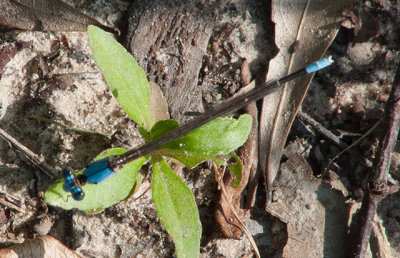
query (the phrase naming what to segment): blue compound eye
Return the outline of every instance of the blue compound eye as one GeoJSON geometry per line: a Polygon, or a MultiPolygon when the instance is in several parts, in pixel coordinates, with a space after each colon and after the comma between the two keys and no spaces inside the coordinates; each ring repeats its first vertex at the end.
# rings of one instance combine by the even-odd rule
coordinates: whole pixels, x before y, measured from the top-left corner
{"type": "Polygon", "coordinates": [[[69,192],[71,191],[71,189],[75,184],[74,180],[75,176],[74,175],[71,171],[70,169],[66,168],[62,171],[62,176],[65,182],[64,181],[63,187],[64,191],[69,192]]]}
{"type": "Polygon", "coordinates": [[[70,181],[74,180],[75,175],[74,177],[74,175],[69,168],[64,168],[66,169],[63,169],[62,173],[62,177],[63,177],[65,181],[70,181]]]}
{"type": "Polygon", "coordinates": [[[75,189],[77,191],[72,192],[72,196],[74,200],[75,199],[76,201],[80,201],[83,200],[85,195],[81,188],[80,187],[75,189]]]}

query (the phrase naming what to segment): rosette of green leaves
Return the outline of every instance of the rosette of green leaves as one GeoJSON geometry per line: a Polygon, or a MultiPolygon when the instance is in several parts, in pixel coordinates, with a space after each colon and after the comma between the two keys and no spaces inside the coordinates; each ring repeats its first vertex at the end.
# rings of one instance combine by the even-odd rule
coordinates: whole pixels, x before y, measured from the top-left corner
{"type": "MultiPolygon", "coordinates": [[[[135,186],[137,174],[143,164],[151,160],[153,172],[152,194],[154,203],[161,221],[168,232],[173,238],[178,257],[198,257],[200,248],[201,228],[198,211],[193,193],[179,176],[175,174],[163,157],[171,157],[191,168],[206,160],[214,160],[220,165],[232,157],[237,161],[229,167],[236,178],[232,186],[239,185],[241,176],[241,162],[233,151],[244,144],[248,137],[252,124],[252,118],[248,115],[242,115],[238,119],[228,118],[218,118],[166,145],[146,157],[142,157],[125,165],[123,169],[107,180],[97,185],[86,184],[83,188],[85,199],[79,202],[69,198],[62,188],[63,181],[58,182],[49,187],[45,195],[46,203],[66,209],[77,208],[87,212],[98,212],[129,197],[135,186]]],[[[122,45],[117,42],[112,35],[94,26],[89,26],[88,31],[94,58],[114,96],[123,109],[139,126],[139,131],[146,141],[152,141],[169,131],[179,126],[178,122],[168,118],[166,101],[162,96],[160,89],[154,84],[149,84],[144,71],[122,45]]],[[[127,150],[121,149],[111,149],[95,158],[97,159],[111,155],[121,154],[127,150]]]]}

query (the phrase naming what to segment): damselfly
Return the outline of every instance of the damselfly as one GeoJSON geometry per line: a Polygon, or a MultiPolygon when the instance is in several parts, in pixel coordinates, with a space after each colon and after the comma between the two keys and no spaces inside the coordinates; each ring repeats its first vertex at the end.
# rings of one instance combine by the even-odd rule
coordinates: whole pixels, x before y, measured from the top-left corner
{"type": "Polygon", "coordinates": [[[250,102],[258,100],[274,92],[278,89],[285,83],[304,75],[312,73],[327,67],[333,63],[332,57],[328,57],[311,64],[300,70],[275,81],[263,84],[263,86],[257,87],[237,97],[232,98],[213,109],[178,127],[164,134],[158,138],[143,145],[132,149],[122,155],[110,156],[100,160],[90,163],[81,175],[76,176],[70,169],[63,169],[63,173],[64,182],[63,187],[66,192],[71,192],[72,196],[75,200],[82,200],[85,196],[81,187],[87,183],[97,184],[105,180],[117,172],[126,164],[142,156],[146,155],[171,142],[185,135],[195,129],[211,121],[216,118],[224,115],[248,105],[250,102]]]}

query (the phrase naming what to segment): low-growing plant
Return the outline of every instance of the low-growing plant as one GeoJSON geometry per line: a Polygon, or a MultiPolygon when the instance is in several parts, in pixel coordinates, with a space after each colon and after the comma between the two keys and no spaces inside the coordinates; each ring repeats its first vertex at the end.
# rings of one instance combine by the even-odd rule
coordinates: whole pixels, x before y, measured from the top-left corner
{"type": "MultiPolygon", "coordinates": [[[[85,193],[85,198],[79,202],[69,197],[70,193],[65,192],[62,187],[64,180],[57,182],[49,187],[45,194],[45,200],[48,204],[66,209],[76,208],[88,213],[97,213],[129,197],[134,189],[138,172],[144,164],[151,162],[152,168],[152,198],[161,222],[174,240],[177,257],[198,257],[200,249],[201,227],[198,209],[192,192],[180,177],[176,175],[165,160],[165,157],[172,158],[191,168],[206,160],[212,160],[220,165],[225,164],[233,157],[237,164],[230,164],[231,171],[235,179],[231,186],[238,186],[241,179],[241,161],[234,152],[239,147],[245,143],[251,130],[252,122],[251,116],[244,114],[237,119],[231,118],[218,118],[194,130],[181,138],[171,142],[151,153],[126,164],[118,173],[100,184],[87,184],[82,187],[85,193]]],[[[88,31],[94,58],[114,96],[128,116],[138,124],[140,133],[146,141],[153,141],[165,133],[179,126],[179,122],[171,119],[161,120],[157,105],[166,105],[157,101],[150,101],[151,96],[148,81],[144,71],[122,45],[115,40],[112,35],[94,26],[89,26],[88,31]]],[[[105,151],[94,159],[97,160],[112,155],[122,154],[128,150],[120,148],[114,148],[105,151]]],[[[75,174],[83,174],[83,169],[75,174]]]]}

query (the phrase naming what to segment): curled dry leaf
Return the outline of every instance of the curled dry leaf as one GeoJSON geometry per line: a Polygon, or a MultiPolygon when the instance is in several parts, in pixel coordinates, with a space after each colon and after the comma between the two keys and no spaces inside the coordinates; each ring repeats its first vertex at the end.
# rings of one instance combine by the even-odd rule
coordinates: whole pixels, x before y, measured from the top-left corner
{"type": "Polygon", "coordinates": [[[342,27],[353,30],[353,35],[352,42],[366,42],[376,37],[381,33],[381,29],[379,21],[375,15],[366,10],[358,8],[353,8],[346,11],[342,14],[348,18],[342,22],[342,27]]]}
{"type": "MultiPolygon", "coordinates": [[[[296,71],[310,63],[320,59],[335,37],[341,23],[343,10],[352,5],[352,1],[339,0],[335,1],[323,0],[312,0],[286,1],[272,1],[272,18],[276,25],[275,41],[280,51],[276,57],[270,62],[268,74],[269,79],[279,78],[296,71]],[[294,42],[298,47],[297,51],[290,51],[294,42]]],[[[270,193],[271,186],[279,167],[283,148],[292,123],[307,91],[312,75],[308,75],[288,83],[280,90],[264,98],[260,121],[259,150],[260,166],[266,178],[267,192],[270,193]]]]}
{"type": "Polygon", "coordinates": [[[359,14],[360,18],[361,27],[359,28],[355,28],[354,32],[355,36],[353,40],[353,42],[366,42],[372,39],[377,37],[381,32],[381,30],[379,22],[375,15],[368,12],[364,10],[361,10],[359,14]]]}
{"type": "MultiPolygon", "coordinates": [[[[250,179],[251,184],[254,180],[257,167],[257,124],[258,126],[257,117],[257,111],[256,104],[252,103],[245,109],[253,118],[253,125],[248,139],[244,145],[238,149],[238,154],[243,163],[242,178],[239,187],[233,188],[231,184],[233,180],[230,173],[225,173],[224,180],[223,182],[225,186],[227,197],[235,210],[239,215],[244,224],[250,216],[249,209],[253,203],[256,188],[256,184],[245,196],[242,192],[248,184],[250,179]],[[243,207],[240,206],[244,203],[243,207]]],[[[229,203],[223,198],[223,192],[219,193],[218,207],[215,211],[215,217],[220,233],[222,233],[224,237],[234,238],[239,239],[242,233],[240,224],[235,217],[233,212],[230,207],[229,203]]]]}
{"type": "Polygon", "coordinates": [[[53,237],[49,236],[41,236],[35,239],[28,240],[21,244],[14,245],[8,248],[0,249],[0,257],[56,257],[61,258],[65,257],[72,258],[79,258],[80,256],[70,249],[64,245],[58,240],[53,237]]]}
{"type": "Polygon", "coordinates": [[[162,120],[166,120],[170,118],[168,110],[168,105],[166,99],[163,94],[159,86],[154,82],[150,81],[149,83],[150,93],[150,111],[151,127],[158,121],[162,120]]]}
{"type": "Polygon", "coordinates": [[[111,28],[103,25],[93,18],[86,15],[69,5],[59,0],[0,0],[0,24],[7,26],[26,30],[45,31],[86,31],[88,25],[92,24],[101,27],[106,30],[113,31],[111,28]]]}
{"type": "MultiPolygon", "coordinates": [[[[258,118],[256,103],[254,102],[245,108],[246,113],[250,114],[253,119],[253,125],[248,139],[245,144],[238,149],[238,155],[243,162],[242,179],[239,187],[235,188],[231,187],[232,178],[230,173],[226,173],[223,181],[226,191],[227,196],[236,212],[238,213],[241,218],[242,222],[246,223],[250,215],[249,210],[254,203],[258,182],[257,166],[258,162],[257,150],[258,144],[257,138],[258,136],[258,118]],[[247,185],[247,192],[244,196],[243,191],[247,185]]],[[[219,208],[215,210],[215,219],[220,232],[224,237],[235,238],[239,238],[242,233],[240,224],[235,217],[229,205],[223,197],[222,190],[219,194],[218,204],[219,208]]],[[[242,66],[242,83],[247,86],[241,89],[236,96],[244,93],[255,87],[255,82],[250,83],[250,73],[248,69],[247,61],[245,61],[242,66]]]]}

